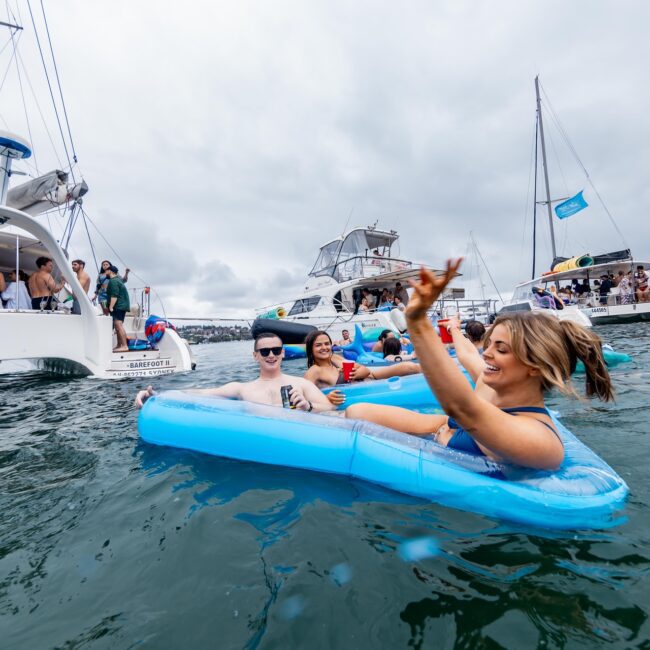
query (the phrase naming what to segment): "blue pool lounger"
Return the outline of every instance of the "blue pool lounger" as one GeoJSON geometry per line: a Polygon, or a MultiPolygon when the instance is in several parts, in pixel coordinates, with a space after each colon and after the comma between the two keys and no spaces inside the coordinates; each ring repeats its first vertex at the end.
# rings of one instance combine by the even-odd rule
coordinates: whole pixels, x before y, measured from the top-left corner
{"type": "Polygon", "coordinates": [[[170,391],[151,397],[140,412],[138,426],[141,438],[148,443],[186,449],[229,458],[345,475],[373,482],[394,490],[456,508],[537,527],[557,529],[601,529],[617,524],[628,490],[627,485],[607,464],[576,438],[555,418],[555,424],[565,444],[565,460],[557,472],[532,470],[511,466],[443,447],[432,441],[401,433],[365,422],[220,398],[170,391]]]}

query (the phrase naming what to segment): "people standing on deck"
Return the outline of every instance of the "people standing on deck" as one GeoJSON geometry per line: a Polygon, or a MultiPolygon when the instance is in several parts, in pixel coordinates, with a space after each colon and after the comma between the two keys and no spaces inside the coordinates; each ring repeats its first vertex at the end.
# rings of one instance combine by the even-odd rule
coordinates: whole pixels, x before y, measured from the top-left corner
{"type": "MultiPolygon", "coordinates": [[[[72,261],[72,270],[76,275],[79,282],[80,283],[85,294],[87,294],[90,288],[91,278],[85,270],[85,261],[78,259],[72,261]]],[[[81,314],[80,303],[76,296],[73,299],[72,313],[77,315],[81,314]]]]}
{"type": "Polygon", "coordinates": [[[130,302],[127,290],[123,282],[121,277],[118,277],[118,269],[114,266],[110,266],[106,271],[106,275],[109,279],[106,291],[108,303],[107,303],[109,312],[113,320],[113,324],[117,338],[117,345],[112,352],[123,352],[128,351],[128,346],[126,334],[124,327],[124,322],[126,314],[130,309],[130,302]]]}
{"type": "MultiPolygon", "coordinates": [[[[102,308],[104,315],[109,315],[107,304],[106,288],[108,284],[108,278],[105,271],[114,265],[108,260],[102,260],[100,267],[100,271],[96,283],[95,295],[93,296],[93,300],[96,299],[98,303],[102,308]]],[[[126,268],[124,276],[120,278],[125,285],[128,280],[128,277],[130,272],[130,268],[126,268]]]]}
{"type": "Polygon", "coordinates": [[[65,280],[62,276],[60,283],[55,282],[51,274],[54,265],[52,259],[47,257],[41,256],[36,261],[37,271],[29,278],[29,291],[31,295],[31,308],[37,310],[51,310],[53,306],[52,302],[53,294],[59,291],[63,288],[65,280]]]}
{"type": "Polygon", "coordinates": [[[608,274],[603,274],[601,277],[601,281],[599,287],[599,301],[601,305],[607,305],[608,298],[607,297],[612,287],[612,282],[608,274]]]}
{"type": "Polygon", "coordinates": [[[612,282],[614,287],[618,287],[619,286],[621,281],[625,276],[625,275],[624,271],[620,270],[619,270],[617,274],[614,278],[612,282]]]}
{"type": "Polygon", "coordinates": [[[394,296],[399,298],[404,306],[405,308],[408,304],[409,300],[409,296],[406,288],[402,286],[401,282],[397,282],[395,286],[394,296]]]}
{"type": "Polygon", "coordinates": [[[362,291],[362,304],[365,298],[368,311],[373,310],[376,304],[375,297],[371,294],[369,290],[364,288],[362,291]]]}
{"type": "MultiPolygon", "coordinates": [[[[12,270],[9,274],[9,282],[1,293],[2,301],[6,301],[6,309],[32,309],[31,299],[27,290],[26,285],[22,278],[22,271],[20,271],[21,277],[17,282],[16,277],[16,271],[12,270]]],[[[5,279],[0,272],[0,278],[5,279]]]]}
{"type": "Polygon", "coordinates": [[[618,286],[619,290],[620,304],[629,304],[633,303],[633,292],[632,288],[633,284],[633,272],[630,270],[627,274],[623,276],[619,282],[618,286]]]}
{"type": "Polygon", "coordinates": [[[637,302],[641,303],[650,302],[649,281],[648,275],[643,265],[638,265],[634,277],[637,302]]]}

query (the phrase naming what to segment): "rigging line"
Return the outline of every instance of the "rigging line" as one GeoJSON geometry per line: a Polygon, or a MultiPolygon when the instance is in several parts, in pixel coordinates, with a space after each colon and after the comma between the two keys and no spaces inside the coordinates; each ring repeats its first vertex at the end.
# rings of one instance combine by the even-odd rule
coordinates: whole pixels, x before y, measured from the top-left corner
{"type": "MultiPolygon", "coordinates": [[[[41,7],[52,59],[54,69],[58,87],[69,138],[74,162],[77,164],[78,160],[75,149],[68,117],[66,106],[64,98],[60,79],[54,53],[47,20],[44,7],[43,0],[40,0],[41,7]]],[[[74,179],[74,173],[73,175],[73,181],[74,179]]]]}
{"type": "MultiPolygon", "coordinates": [[[[82,206],[82,210],[85,216],[109,248],[114,254],[116,258],[124,265],[124,268],[127,268],[127,264],[108,241],[88,214],[84,211],[82,206]]],[[[135,272],[131,272],[134,277],[138,279],[143,283],[148,286],[150,286],[148,282],[143,278],[136,273],[135,272]]]]}
{"type": "Polygon", "coordinates": [[[625,237],[617,224],[600,194],[596,188],[586,168],[572,144],[554,111],[545,91],[542,86],[542,90],[547,100],[552,118],[564,139],[565,143],[574,156],[578,164],[583,171],[587,180],[600,202],[612,225],[620,237],[625,247],[630,249],[625,237]]]}
{"type": "Polygon", "coordinates": [[[58,151],[44,115],[39,101],[33,86],[26,66],[20,53],[18,51],[18,57],[24,72],[25,77],[31,91],[34,102],[40,115],[43,127],[51,144],[55,156],[60,169],[64,171],[64,166],[60,158],[58,151]]]}
{"type": "Polygon", "coordinates": [[[89,231],[85,212],[80,205],[80,211],[82,215],[84,224],[88,239],[95,266],[99,275],[99,266],[97,263],[97,259],[95,251],[89,231]]]}
{"type": "MultiPolygon", "coordinates": [[[[65,243],[63,246],[63,248],[67,249],[69,245],[76,221],[75,214],[75,208],[79,205],[74,202],[70,209],[70,214],[63,234],[62,239],[65,238],[65,243]]],[[[78,209],[76,213],[78,217],[78,209]]]]}
{"type": "Polygon", "coordinates": [[[504,302],[496,284],[479,249],[476,243],[474,242],[476,252],[480,258],[487,273],[498,296],[500,301],[504,304],[504,302]]]}
{"type": "Polygon", "coordinates": [[[65,153],[74,183],[76,184],[76,180],[73,172],[67,145],[53,91],[39,36],[31,6],[30,0],[27,0],[27,4],[37,43],[50,94],[63,145],[65,153]]]}
{"type": "MultiPolygon", "coordinates": [[[[20,90],[24,113],[29,137],[29,142],[32,143],[33,139],[32,131],[25,98],[25,94],[22,81],[22,76],[20,72],[20,65],[17,53],[14,58],[16,65],[16,69],[20,90]]],[[[32,153],[34,157],[34,165],[37,171],[38,169],[38,164],[35,152],[32,147],[32,153]]],[[[12,33],[12,41],[14,49],[18,47],[15,41],[12,33]]]]}
{"type": "MultiPolygon", "coordinates": [[[[12,50],[12,54],[8,62],[7,67],[2,80],[0,84],[0,91],[2,91],[11,67],[13,59],[17,54],[17,50],[16,48],[19,41],[22,36],[22,32],[21,32],[12,50]]],[[[13,43],[13,32],[9,40],[13,43]]]]}

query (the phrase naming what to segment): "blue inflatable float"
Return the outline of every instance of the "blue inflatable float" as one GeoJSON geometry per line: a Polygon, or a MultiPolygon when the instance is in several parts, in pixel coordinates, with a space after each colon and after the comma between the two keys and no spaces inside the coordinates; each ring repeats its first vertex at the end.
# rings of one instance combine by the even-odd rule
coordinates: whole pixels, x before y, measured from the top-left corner
{"type": "Polygon", "coordinates": [[[616,524],[628,491],[626,484],[609,466],[578,440],[556,419],[555,424],[565,444],[565,459],[559,471],[550,472],[522,469],[443,447],[434,442],[394,431],[365,422],[262,405],[171,391],[150,398],[140,413],[138,425],[141,438],[149,443],[187,449],[229,458],[346,475],[380,484],[388,488],[457,508],[538,527],[561,529],[600,529],[616,524]]]}

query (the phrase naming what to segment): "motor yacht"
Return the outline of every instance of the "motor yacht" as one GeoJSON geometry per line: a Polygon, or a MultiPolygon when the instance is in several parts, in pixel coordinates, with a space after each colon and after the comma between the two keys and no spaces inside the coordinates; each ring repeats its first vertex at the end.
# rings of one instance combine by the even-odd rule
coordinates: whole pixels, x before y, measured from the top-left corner
{"type": "MultiPolygon", "coordinates": [[[[379,306],[365,311],[362,305],[364,290],[377,297],[384,288],[393,292],[398,281],[406,289],[409,285],[408,280],[418,278],[420,266],[436,271],[433,267],[406,259],[399,255],[398,233],[394,230],[383,230],[372,225],[365,227],[355,227],[321,246],[316,260],[308,276],[302,294],[292,299],[269,305],[256,310],[258,318],[273,318],[312,326],[329,332],[333,339],[339,339],[343,329],[352,330],[356,324],[363,330],[376,328],[396,329],[394,310],[389,306],[379,306]]],[[[458,287],[449,289],[432,309],[432,316],[443,316],[460,313],[463,320],[476,319],[488,321],[495,311],[495,300],[466,300],[464,288],[458,287]]]]}

